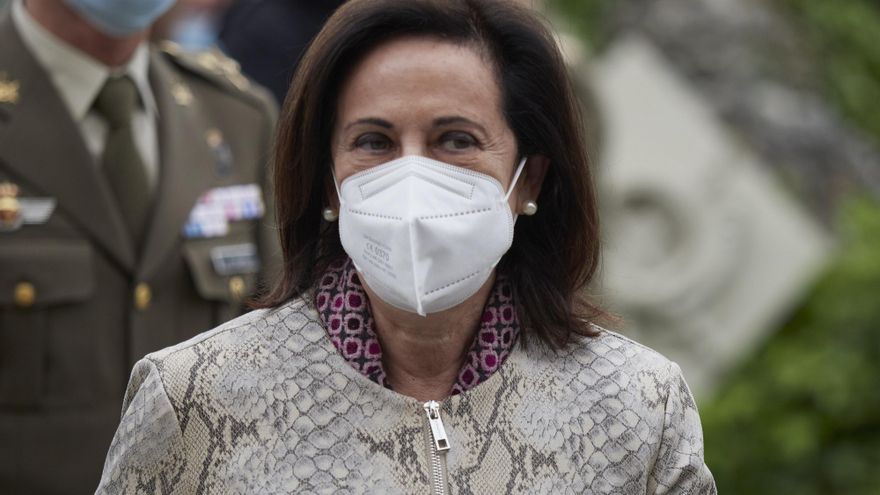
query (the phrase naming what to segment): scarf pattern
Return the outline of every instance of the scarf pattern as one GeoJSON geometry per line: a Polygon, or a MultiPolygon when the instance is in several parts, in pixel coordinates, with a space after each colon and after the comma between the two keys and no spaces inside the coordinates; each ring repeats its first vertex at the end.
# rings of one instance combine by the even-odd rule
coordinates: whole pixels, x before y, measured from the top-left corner
{"type": "MultiPolygon", "coordinates": [[[[382,362],[382,348],[375,332],[374,323],[366,294],[353,263],[348,257],[332,263],[321,278],[315,293],[315,303],[323,324],[333,345],[352,367],[371,380],[384,387],[391,389],[382,362]]],[[[498,276],[483,311],[478,331],[451,391],[452,396],[471,389],[488,379],[506,360],[518,339],[520,328],[510,283],[503,277],[498,276]]]]}

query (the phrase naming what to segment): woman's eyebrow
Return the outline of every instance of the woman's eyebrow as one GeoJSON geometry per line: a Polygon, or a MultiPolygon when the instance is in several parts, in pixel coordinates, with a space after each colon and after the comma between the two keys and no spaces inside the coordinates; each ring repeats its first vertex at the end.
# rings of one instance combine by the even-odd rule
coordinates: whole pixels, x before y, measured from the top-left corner
{"type": "Polygon", "coordinates": [[[394,125],[385,120],[378,118],[362,118],[349,123],[345,126],[344,130],[347,130],[352,127],[356,125],[373,125],[381,127],[388,129],[393,129],[394,125]]]}
{"type": "Polygon", "coordinates": [[[477,128],[480,131],[485,134],[486,130],[483,126],[471,120],[461,116],[446,116],[435,119],[433,122],[434,127],[438,127],[451,125],[456,124],[467,124],[477,128]]]}

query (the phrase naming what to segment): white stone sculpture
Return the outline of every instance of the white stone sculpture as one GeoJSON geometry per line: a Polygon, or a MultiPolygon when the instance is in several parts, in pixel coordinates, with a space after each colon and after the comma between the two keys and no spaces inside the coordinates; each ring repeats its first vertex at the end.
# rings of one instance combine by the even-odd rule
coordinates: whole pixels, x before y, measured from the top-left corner
{"type": "Polygon", "coordinates": [[[602,120],[602,159],[598,177],[606,241],[601,281],[595,289],[624,317],[623,332],[657,349],[680,364],[697,396],[706,394],[722,375],[781,323],[823,267],[832,246],[827,235],[777,183],[750,148],[720,122],[711,109],[648,42],[634,36],[618,40],[592,67],[592,81],[602,120]]]}

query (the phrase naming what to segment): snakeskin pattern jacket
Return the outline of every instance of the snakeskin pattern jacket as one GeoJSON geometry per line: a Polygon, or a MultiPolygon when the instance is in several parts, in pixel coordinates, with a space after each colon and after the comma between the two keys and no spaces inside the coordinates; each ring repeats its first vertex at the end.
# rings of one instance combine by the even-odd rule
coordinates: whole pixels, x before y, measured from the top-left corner
{"type": "Polygon", "coordinates": [[[697,409],[677,365],[645,347],[609,331],[555,354],[536,341],[516,350],[487,381],[463,393],[425,404],[375,384],[349,365],[331,343],[311,302],[296,300],[277,309],[255,311],[179,345],[148,355],[135,366],[124,401],[123,416],[107,457],[98,494],[289,494],[293,493],[470,494],[534,493],[539,494],[715,494],[715,483],[703,459],[702,434],[697,409]]]}

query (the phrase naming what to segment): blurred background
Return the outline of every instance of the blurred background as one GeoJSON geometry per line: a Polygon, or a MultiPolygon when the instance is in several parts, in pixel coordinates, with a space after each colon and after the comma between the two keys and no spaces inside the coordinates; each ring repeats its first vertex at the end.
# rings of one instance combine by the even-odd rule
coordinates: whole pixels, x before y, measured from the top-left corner
{"type": "Polygon", "coordinates": [[[697,397],[704,425],[707,463],[716,476],[720,494],[880,494],[880,269],[880,5],[874,0],[663,0],[549,0],[543,6],[557,29],[579,85],[595,150],[606,242],[603,278],[593,290],[622,317],[619,330],[679,361],[697,397]]]}

